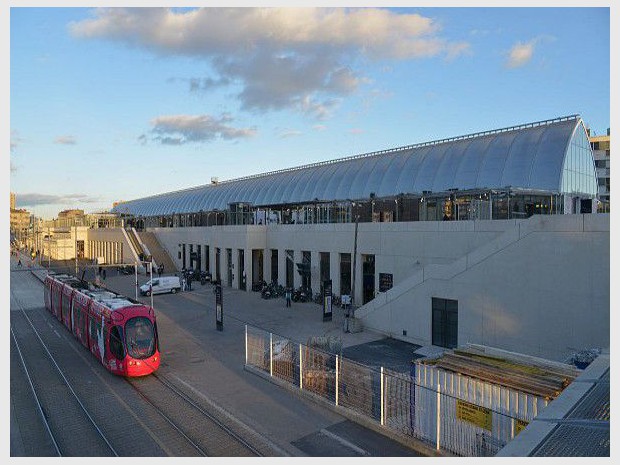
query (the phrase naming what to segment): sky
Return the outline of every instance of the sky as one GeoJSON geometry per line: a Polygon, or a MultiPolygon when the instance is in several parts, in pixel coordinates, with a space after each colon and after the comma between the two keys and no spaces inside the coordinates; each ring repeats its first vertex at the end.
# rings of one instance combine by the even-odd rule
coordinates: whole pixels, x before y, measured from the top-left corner
{"type": "Polygon", "coordinates": [[[606,7],[492,8],[487,7],[307,8],[103,8],[83,7],[49,8],[12,6],[9,21],[10,74],[8,83],[10,106],[10,157],[6,160],[11,190],[17,194],[17,205],[47,219],[68,208],[80,208],[88,212],[109,210],[113,203],[210,183],[212,176],[224,180],[331,159],[576,114],[597,134],[605,134],[610,125],[610,9],[606,7]]]}

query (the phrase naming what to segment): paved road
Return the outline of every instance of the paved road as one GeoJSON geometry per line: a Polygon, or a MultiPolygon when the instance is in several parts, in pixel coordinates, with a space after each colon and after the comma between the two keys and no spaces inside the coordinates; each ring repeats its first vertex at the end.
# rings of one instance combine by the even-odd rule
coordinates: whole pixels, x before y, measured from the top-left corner
{"type": "MultiPolygon", "coordinates": [[[[339,340],[346,349],[383,339],[380,335],[366,331],[354,334],[342,332],[343,313],[335,309],[333,322],[323,322],[321,306],[310,303],[293,303],[292,308],[286,308],[282,299],[263,300],[258,293],[248,293],[224,287],[224,332],[216,331],[213,286],[194,283],[194,291],[171,295],[154,295],[154,304],[157,314],[162,353],[161,373],[182,384],[254,433],[262,436],[284,455],[299,456],[411,456],[420,455],[415,450],[374,431],[352,422],[333,409],[323,406],[276,385],[244,369],[244,332],[246,322],[303,343],[313,336],[330,336],[339,340]]],[[[109,272],[104,285],[129,296],[134,296],[134,277],[109,272]]],[[[143,284],[148,278],[140,275],[138,283],[143,284]]],[[[151,298],[138,297],[148,304],[151,298]]]]}

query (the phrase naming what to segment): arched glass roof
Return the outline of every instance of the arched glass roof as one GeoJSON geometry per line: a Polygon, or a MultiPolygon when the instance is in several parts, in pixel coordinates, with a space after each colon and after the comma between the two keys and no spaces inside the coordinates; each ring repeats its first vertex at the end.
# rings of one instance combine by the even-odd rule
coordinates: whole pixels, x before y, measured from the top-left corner
{"type": "Polygon", "coordinates": [[[452,189],[500,189],[505,187],[596,196],[596,177],[593,157],[583,123],[577,115],[551,120],[377,152],[227,181],[120,203],[112,211],[142,216],[151,216],[227,209],[230,203],[245,202],[257,206],[263,206],[310,202],[368,198],[372,192],[379,197],[403,194],[421,194],[425,191],[442,192],[452,189]]]}

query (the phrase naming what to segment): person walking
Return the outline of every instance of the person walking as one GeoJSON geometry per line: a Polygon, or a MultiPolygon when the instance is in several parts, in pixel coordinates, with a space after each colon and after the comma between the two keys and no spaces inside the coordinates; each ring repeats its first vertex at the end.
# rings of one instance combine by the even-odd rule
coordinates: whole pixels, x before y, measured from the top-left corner
{"type": "Polygon", "coordinates": [[[185,276],[183,276],[181,281],[182,285],[182,290],[185,291],[186,291],[186,280],[185,276]]]}
{"type": "Polygon", "coordinates": [[[157,269],[158,277],[161,277],[162,273],[162,267],[160,264],[157,269]]]}
{"type": "Polygon", "coordinates": [[[192,276],[193,275],[189,274],[187,280],[187,284],[189,292],[190,291],[192,290],[192,276]]]}
{"type": "Polygon", "coordinates": [[[287,288],[285,292],[286,303],[286,307],[291,307],[291,297],[292,297],[290,288],[287,288]]]}

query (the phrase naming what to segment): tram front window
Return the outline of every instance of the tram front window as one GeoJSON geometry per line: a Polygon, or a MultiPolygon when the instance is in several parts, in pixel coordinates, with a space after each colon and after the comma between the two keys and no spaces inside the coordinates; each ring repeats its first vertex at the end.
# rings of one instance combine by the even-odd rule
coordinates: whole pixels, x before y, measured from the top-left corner
{"type": "Polygon", "coordinates": [[[153,324],[147,317],[136,317],[129,320],[125,326],[125,336],[127,344],[127,351],[129,356],[138,359],[143,359],[152,356],[155,352],[155,334],[153,324]]]}

